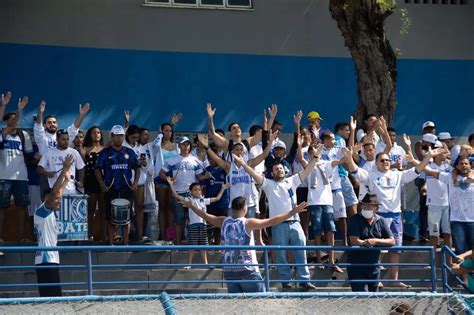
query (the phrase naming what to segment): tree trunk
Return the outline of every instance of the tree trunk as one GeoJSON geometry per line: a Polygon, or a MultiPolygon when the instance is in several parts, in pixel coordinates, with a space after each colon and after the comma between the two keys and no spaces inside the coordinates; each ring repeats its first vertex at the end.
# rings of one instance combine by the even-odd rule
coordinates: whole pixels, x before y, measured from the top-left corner
{"type": "Polygon", "coordinates": [[[397,101],[395,90],[397,73],[396,68],[396,56],[385,35],[385,19],[393,13],[394,7],[385,10],[376,0],[330,0],[329,7],[332,17],[336,21],[345,41],[345,45],[350,51],[356,70],[358,89],[358,106],[353,116],[361,123],[367,114],[383,115],[386,119],[388,124],[391,125],[397,101]]]}

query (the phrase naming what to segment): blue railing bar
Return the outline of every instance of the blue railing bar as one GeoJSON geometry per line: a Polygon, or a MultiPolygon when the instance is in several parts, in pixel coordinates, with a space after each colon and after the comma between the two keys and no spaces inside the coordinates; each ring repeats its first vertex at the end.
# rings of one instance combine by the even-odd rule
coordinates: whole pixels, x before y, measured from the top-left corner
{"type": "Polygon", "coordinates": [[[87,285],[87,282],[62,282],[60,283],[42,283],[40,284],[36,283],[16,284],[0,284],[0,287],[28,287],[47,286],[55,285],[64,286],[87,285]]]}
{"type": "Polygon", "coordinates": [[[441,249],[440,256],[441,254],[441,261],[442,269],[441,267],[442,273],[442,277],[443,291],[444,293],[448,292],[448,277],[446,269],[447,267],[446,260],[446,256],[445,252],[444,245],[441,249]]]}
{"type": "Polygon", "coordinates": [[[436,280],[436,270],[435,266],[436,262],[436,256],[435,258],[436,253],[433,247],[432,246],[430,253],[430,265],[432,266],[431,271],[431,281],[432,283],[431,288],[432,292],[436,292],[437,285],[436,280]]]}
{"type": "Polygon", "coordinates": [[[259,251],[270,250],[295,250],[318,251],[326,251],[330,250],[335,251],[419,251],[429,251],[434,247],[430,246],[404,246],[382,247],[361,247],[353,246],[349,247],[339,246],[282,246],[274,245],[262,246],[258,245],[254,246],[228,245],[208,245],[204,246],[190,245],[160,245],[106,246],[102,245],[100,246],[61,246],[51,247],[29,246],[6,246],[0,247],[0,251],[6,252],[45,251],[71,251],[73,252],[84,251],[155,251],[159,250],[166,251],[174,251],[205,250],[209,251],[232,250],[255,250],[259,251]]]}
{"type": "Polygon", "coordinates": [[[92,269],[93,267],[92,262],[92,258],[91,251],[88,251],[87,254],[87,263],[88,287],[88,295],[93,295],[93,274],[92,269]]]}
{"type": "Polygon", "coordinates": [[[0,271],[5,270],[18,269],[16,270],[29,269],[45,269],[49,268],[54,269],[82,269],[86,267],[86,265],[31,265],[29,266],[0,266],[0,271]]]}
{"type": "Polygon", "coordinates": [[[448,253],[452,258],[456,257],[456,254],[452,251],[451,247],[444,245],[441,250],[442,257],[443,284],[447,285],[446,286],[446,289],[452,292],[456,292],[448,283],[448,273],[452,276],[453,276],[457,283],[461,285],[466,292],[471,292],[464,282],[457,274],[453,272],[451,268],[447,263],[445,257],[445,253],[448,253]]]}
{"type": "MultiPolygon", "coordinates": [[[[452,297],[454,294],[448,293],[412,292],[267,292],[263,293],[222,294],[213,293],[197,294],[177,294],[169,295],[171,300],[182,299],[235,299],[240,297],[251,298],[308,298],[312,299],[316,297],[321,298],[345,298],[349,297],[360,298],[384,298],[415,297],[420,298],[433,297],[437,298],[448,297],[452,297]]],[[[93,302],[116,301],[126,301],[133,300],[135,301],[160,299],[161,294],[145,295],[128,295],[92,296],[74,296],[52,297],[38,297],[16,298],[0,298],[0,305],[17,304],[32,304],[63,302],[93,302]]],[[[465,298],[474,298],[474,295],[464,295],[465,298]]]]}

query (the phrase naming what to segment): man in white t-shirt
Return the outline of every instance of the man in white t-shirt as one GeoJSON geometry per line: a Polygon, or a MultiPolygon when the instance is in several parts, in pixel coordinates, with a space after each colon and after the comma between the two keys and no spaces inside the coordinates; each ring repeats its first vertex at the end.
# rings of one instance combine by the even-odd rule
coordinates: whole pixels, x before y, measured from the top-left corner
{"type": "Polygon", "coordinates": [[[85,165],[78,151],[69,147],[68,145],[69,141],[69,136],[67,130],[63,129],[57,130],[57,146],[46,151],[42,156],[38,165],[38,173],[48,178],[49,188],[52,188],[58,177],[59,173],[62,169],[64,161],[69,154],[73,157],[73,162],[70,168],[71,177],[66,187],[64,195],[81,193],[77,189],[82,188],[83,186],[84,169],[85,165]],[[78,175],[76,178],[76,170],[78,170],[78,175]]]}
{"type": "Polygon", "coordinates": [[[450,210],[451,231],[453,236],[453,241],[456,252],[459,255],[466,252],[474,247],[474,213],[473,209],[474,201],[474,172],[472,169],[471,164],[468,158],[460,158],[456,167],[456,173],[450,172],[444,172],[426,167],[430,159],[444,152],[443,149],[437,149],[429,152],[421,164],[421,170],[438,179],[448,186],[448,195],[450,210]]]}
{"type": "Polygon", "coordinates": [[[451,162],[453,165],[459,156],[461,148],[461,146],[457,144],[456,143],[455,139],[451,136],[449,132],[440,132],[438,135],[438,140],[446,144],[451,156],[451,162]]]}
{"type": "MultiPolygon", "coordinates": [[[[56,147],[57,142],[56,133],[58,129],[57,121],[55,116],[51,115],[46,116],[43,123],[43,115],[45,111],[46,107],[46,102],[42,101],[39,106],[38,113],[36,117],[36,122],[33,129],[35,142],[38,146],[39,152],[42,156],[47,150],[47,149],[56,147]]],[[[68,145],[71,145],[79,130],[81,124],[85,116],[88,112],[90,108],[89,102],[83,106],[79,105],[79,114],[78,116],[72,125],[68,127],[67,131],[69,135],[69,140],[68,145]]]]}
{"type": "MultiPolygon", "coordinates": [[[[200,160],[191,154],[192,144],[188,137],[182,137],[179,142],[179,146],[180,154],[171,158],[165,162],[160,172],[160,176],[163,180],[167,181],[167,172],[173,178],[174,184],[174,188],[179,195],[185,197],[188,195],[189,186],[197,180],[204,180],[208,178],[209,173],[205,173],[202,164],[200,160]]],[[[184,225],[186,221],[186,210],[182,205],[175,197],[174,201],[176,232],[176,244],[180,246],[184,231],[184,225]]]]}
{"type": "MultiPolygon", "coordinates": [[[[426,204],[428,207],[428,227],[431,245],[435,248],[438,246],[439,238],[441,231],[443,232],[443,238],[446,245],[451,247],[451,232],[449,216],[449,207],[448,188],[447,184],[441,181],[437,178],[427,173],[425,175],[427,196],[426,204]]],[[[452,168],[447,161],[448,151],[434,156],[432,161],[429,162],[428,167],[439,172],[448,173],[452,172],[452,168]]],[[[442,148],[443,146],[438,140],[434,147],[438,148],[442,148]]]]}
{"type": "MultiPolygon", "coordinates": [[[[58,234],[57,230],[56,219],[54,212],[60,209],[61,201],[64,191],[69,182],[70,176],[70,170],[73,164],[73,155],[67,155],[63,162],[61,171],[52,187],[47,189],[45,193],[45,200],[35,212],[34,217],[34,231],[38,242],[38,246],[43,247],[55,247],[57,244],[57,238],[58,234]]],[[[48,283],[60,283],[60,274],[58,268],[36,268],[37,280],[39,284],[48,283]]],[[[59,265],[59,253],[56,251],[37,251],[35,257],[35,265],[40,266],[54,265],[53,266],[59,265]]],[[[62,296],[61,285],[51,285],[49,286],[39,286],[38,289],[41,297],[62,296]]]]}
{"type": "Polygon", "coordinates": [[[5,217],[6,210],[10,207],[10,199],[13,194],[17,213],[17,222],[15,222],[18,241],[24,237],[24,228],[27,210],[29,203],[28,175],[25,160],[25,155],[33,151],[31,140],[29,134],[22,130],[17,128],[19,115],[28,101],[27,99],[23,102],[20,100],[17,113],[9,113],[2,117],[7,126],[0,131],[0,222],[0,244],[2,241],[2,233],[5,217]]]}
{"type": "MultiPolygon", "coordinates": [[[[233,155],[235,163],[242,165],[245,169],[255,180],[257,184],[261,185],[267,197],[269,205],[269,217],[272,218],[280,214],[290,212],[296,205],[296,189],[309,174],[313,170],[316,163],[316,159],[312,158],[307,167],[299,173],[285,178],[285,170],[282,163],[277,163],[272,166],[272,173],[273,179],[268,179],[254,171],[251,167],[247,165],[242,157],[233,155]]],[[[286,246],[290,245],[299,246],[306,246],[306,239],[297,214],[283,222],[272,227],[272,245],[279,245],[286,246]]],[[[277,267],[282,283],[283,289],[291,289],[291,268],[287,263],[286,251],[278,251],[276,254],[276,263],[282,265],[277,267]]],[[[302,250],[295,250],[293,252],[294,262],[301,265],[296,266],[298,280],[310,280],[310,275],[309,270],[306,265],[306,251],[302,250]]],[[[299,285],[304,291],[317,289],[311,283],[306,282],[299,285]]]]}
{"type": "MultiPolygon", "coordinates": [[[[376,168],[368,171],[361,168],[357,167],[353,160],[348,158],[348,163],[349,171],[360,181],[361,185],[367,185],[370,193],[376,195],[380,203],[378,214],[383,217],[389,222],[390,228],[394,236],[397,246],[402,246],[403,226],[401,216],[401,190],[402,186],[416,179],[419,175],[419,171],[414,167],[406,171],[391,170],[391,161],[387,153],[378,153],[376,156],[376,168]]],[[[389,252],[388,257],[389,263],[399,263],[399,253],[395,252],[389,252]]],[[[390,269],[390,278],[394,280],[398,280],[398,266],[392,266],[390,269]]],[[[393,282],[393,286],[406,288],[410,286],[401,282],[393,282]]],[[[417,163],[413,159],[412,163],[417,163]]]]}

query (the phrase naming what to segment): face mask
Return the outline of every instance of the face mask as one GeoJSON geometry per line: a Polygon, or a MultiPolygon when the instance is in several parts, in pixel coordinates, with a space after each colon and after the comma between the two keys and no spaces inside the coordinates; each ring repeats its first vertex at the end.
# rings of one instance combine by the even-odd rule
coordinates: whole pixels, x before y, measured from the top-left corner
{"type": "Polygon", "coordinates": [[[374,216],[374,212],[371,210],[361,210],[361,214],[364,218],[369,219],[370,219],[374,216]]]}

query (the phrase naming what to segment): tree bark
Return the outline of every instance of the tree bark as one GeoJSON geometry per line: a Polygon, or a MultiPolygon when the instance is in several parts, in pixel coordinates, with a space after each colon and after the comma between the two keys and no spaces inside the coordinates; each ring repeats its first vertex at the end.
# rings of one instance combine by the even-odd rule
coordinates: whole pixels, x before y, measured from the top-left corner
{"type": "Polygon", "coordinates": [[[329,7],[332,17],[336,21],[344,39],[345,45],[349,50],[355,65],[358,88],[358,105],[354,115],[358,121],[362,122],[367,114],[383,115],[390,126],[392,122],[397,102],[396,97],[396,79],[397,75],[396,64],[396,56],[385,34],[385,19],[392,14],[394,8],[385,10],[374,0],[330,0],[329,7]]]}

